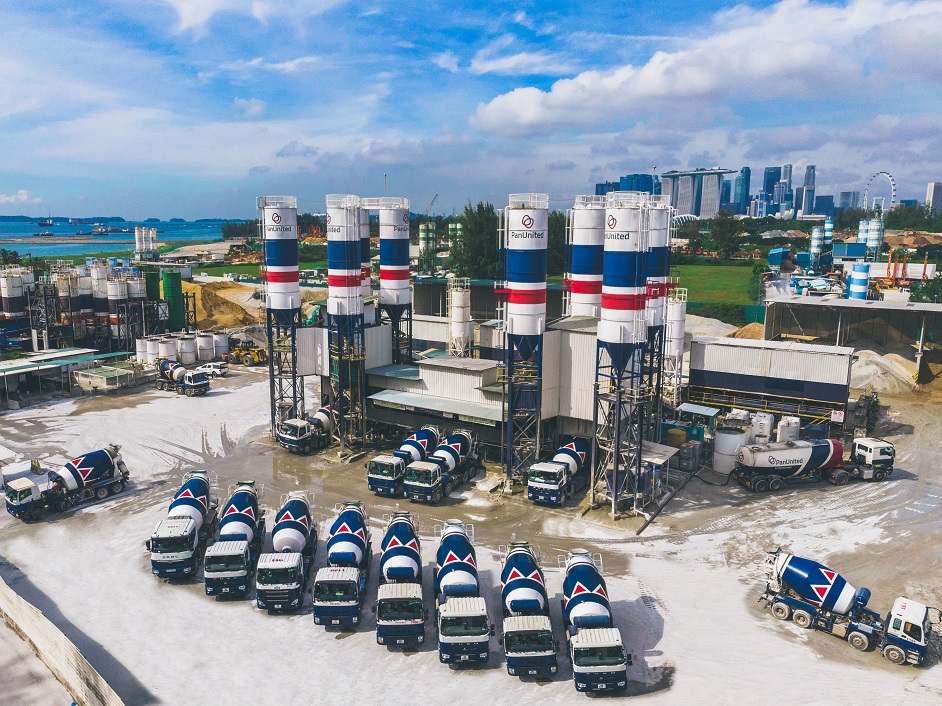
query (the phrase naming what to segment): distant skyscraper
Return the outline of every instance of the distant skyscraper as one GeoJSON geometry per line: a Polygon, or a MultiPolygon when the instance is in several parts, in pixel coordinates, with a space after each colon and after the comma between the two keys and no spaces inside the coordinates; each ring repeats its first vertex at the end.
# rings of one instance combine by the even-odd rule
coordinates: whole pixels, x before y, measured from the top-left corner
{"type": "Polygon", "coordinates": [[[803,187],[799,186],[794,189],[794,200],[793,202],[796,215],[800,214],[801,212],[803,201],[803,195],[804,191],[803,187]]]}
{"type": "Polygon", "coordinates": [[[775,185],[782,179],[782,167],[766,167],[764,171],[763,182],[763,192],[767,195],[767,201],[772,201],[774,194],[775,185]]]}
{"type": "Polygon", "coordinates": [[[834,217],[834,211],[834,199],[832,195],[820,195],[815,198],[814,214],[834,217]]]}
{"type": "Polygon", "coordinates": [[[802,215],[811,215],[815,210],[815,165],[808,165],[806,168],[803,193],[802,215]]]}
{"type": "Polygon", "coordinates": [[[793,164],[784,164],[782,170],[781,180],[786,183],[786,192],[792,190],[792,174],[793,164]]]}
{"type": "Polygon", "coordinates": [[[933,182],[928,184],[928,187],[926,201],[926,205],[932,213],[936,213],[942,211],[942,182],[933,182]]]}
{"type": "Polygon", "coordinates": [[[725,178],[722,182],[722,188],[720,200],[720,210],[730,210],[731,192],[731,181],[725,178]]]}
{"type": "Polygon", "coordinates": [[[788,187],[787,182],[783,179],[775,184],[773,191],[772,203],[777,204],[782,204],[785,200],[785,196],[788,191],[788,187]]]}
{"type": "Polygon", "coordinates": [[[655,179],[652,174],[630,174],[621,177],[619,181],[619,191],[633,191],[654,193],[655,179]]]}
{"type": "Polygon", "coordinates": [[[738,214],[748,214],[749,210],[751,179],[751,169],[748,167],[743,167],[735,180],[733,199],[737,207],[736,210],[738,214]]]}
{"type": "Polygon", "coordinates": [[[844,192],[840,192],[839,195],[837,207],[844,210],[854,208],[858,208],[860,200],[860,191],[846,191],[844,192]]]}
{"type": "Polygon", "coordinates": [[[671,205],[675,207],[679,215],[692,214],[705,219],[714,217],[719,210],[723,177],[734,171],[720,168],[704,169],[700,168],[690,171],[669,171],[661,175],[662,194],[670,195],[671,205]]]}

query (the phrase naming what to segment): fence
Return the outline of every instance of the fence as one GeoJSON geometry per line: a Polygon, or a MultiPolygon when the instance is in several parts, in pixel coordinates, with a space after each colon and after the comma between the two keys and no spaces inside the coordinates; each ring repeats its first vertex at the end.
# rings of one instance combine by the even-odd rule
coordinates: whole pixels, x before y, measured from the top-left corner
{"type": "Polygon", "coordinates": [[[123,706],[123,702],[98,672],[94,669],[70,640],[37,609],[17,594],[0,577],[0,612],[19,633],[24,636],[53,674],[66,688],[79,706],[123,706]]]}
{"type": "Polygon", "coordinates": [[[766,311],[766,306],[715,303],[711,302],[691,302],[687,301],[687,312],[698,316],[703,315],[712,318],[717,318],[735,325],[740,325],[752,323],[764,323],[766,311]],[[700,310],[707,306],[707,310],[701,314],[700,310]]]}

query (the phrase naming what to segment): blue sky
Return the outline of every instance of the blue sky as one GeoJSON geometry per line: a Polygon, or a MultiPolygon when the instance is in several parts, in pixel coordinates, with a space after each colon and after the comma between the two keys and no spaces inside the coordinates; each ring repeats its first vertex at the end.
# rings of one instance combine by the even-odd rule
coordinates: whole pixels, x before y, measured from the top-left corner
{"type": "Polygon", "coordinates": [[[86,0],[70,3],[24,0],[0,13],[0,214],[122,215],[126,217],[252,217],[256,195],[295,194],[302,210],[322,211],[326,192],[381,196],[385,172],[390,196],[407,196],[419,212],[439,193],[434,211],[448,213],[469,201],[490,200],[502,206],[510,192],[549,191],[552,207],[565,208],[577,193],[591,193],[594,183],[631,172],[720,165],[734,169],[793,163],[796,176],[816,163],[819,194],[864,188],[869,175],[884,169],[895,175],[901,197],[924,199],[928,180],[942,180],[942,59],[942,0],[889,0],[745,2],[526,2],[282,0],[86,0]]]}

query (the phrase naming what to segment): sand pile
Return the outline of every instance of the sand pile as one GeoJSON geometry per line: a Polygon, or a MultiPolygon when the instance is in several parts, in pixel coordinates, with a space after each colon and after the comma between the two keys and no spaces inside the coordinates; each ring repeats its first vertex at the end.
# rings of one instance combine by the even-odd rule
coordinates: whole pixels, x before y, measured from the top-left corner
{"type": "Polygon", "coordinates": [[[196,311],[198,328],[205,330],[221,327],[232,328],[258,323],[257,302],[251,298],[253,289],[236,283],[228,282],[213,282],[205,285],[183,282],[184,293],[196,294],[196,311]],[[245,301],[245,305],[234,301],[229,297],[237,297],[245,301]],[[246,308],[250,301],[256,304],[251,308],[246,308]]]}
{"type": "Polygon", "coordinates": [[[754,322],[736,330],[726,336],[731,338],[757,340],[763,340],[764,336],[764,324],[754,322]]]}
{"type": "Polygon", "coordinates": [[[851,380],[851,387],[863,389],[872,386],[874,391],[895,394],[911,392],[915,387],[915,379],[916,367],[914,362],[896,353],[881,355],[877,352],[870,350],[859,350],[855,352],[856,358],[852,365],[851,380]]]}

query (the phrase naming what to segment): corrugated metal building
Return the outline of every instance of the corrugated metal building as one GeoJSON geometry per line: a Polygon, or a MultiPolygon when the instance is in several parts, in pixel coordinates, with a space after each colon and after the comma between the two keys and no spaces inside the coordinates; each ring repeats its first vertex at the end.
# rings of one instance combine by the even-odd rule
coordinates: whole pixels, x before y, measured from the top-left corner
{"type": "Polygon", "coordinates": [[[792,342],[703,337],[693,339],[690,351],[689,382],[689,399],[693,402],[723,406],[731,406],[793,414],[816,420],[825,419],[842,423],[848,399],[854,349],[845,347],[805,344],[792,342]]]}

